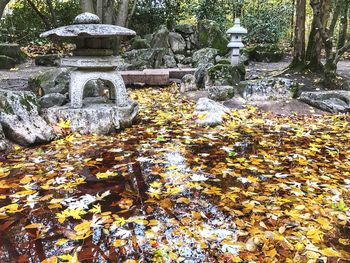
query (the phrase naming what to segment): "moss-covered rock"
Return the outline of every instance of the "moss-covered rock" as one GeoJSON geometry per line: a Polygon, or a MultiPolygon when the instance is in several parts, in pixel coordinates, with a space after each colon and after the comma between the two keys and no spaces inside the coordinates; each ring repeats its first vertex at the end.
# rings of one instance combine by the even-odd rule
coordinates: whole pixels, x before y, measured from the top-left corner
{"type": "Polygon", "coordinates": [[[12,58],[4,55],[0,55],[0,69],[10,69],[15,67],[16,65],[16,61],[12,58]]]}
{"type": "Polygon", "coordinates": [[[60,60],[61,56],[57,54],[48,54],[44,55],[38,55],[35,59],[35,64],[38,66],[59,66],[60,62],[60,60]]]}
{"type": "Polygon", "coordinates": [[[54,137],[52,129],[39,114],[40,110],[39,104],[35,95],[32,92],[0,90],[0,123],[2,127],[6,138],[13,142],[24,146],[28,146],[51,141],[54,137]]]}
{"type": "Polygon", "coordinates": [[[123,59],[124,57],[126,63],[130,64],[129,69],[132,70],[142,70],[148,68],[161,68],[163,65],[163,59],[166,54],[167,54],[167,50],[163,48],[148,48],[150,49],[145,49],[133,50],[126,52],[123,55],[123,59]]]}
{"type": "Polygon", "coordinates": [[[215,101],[224,101],[232,98],[235,94],[235,88],[232,86],[210,86],[212,87],[208,87],[208,94],[209,94],[208,98],[215,101]]]}
{"type": "Polygon", "coordinates": [[[199,67],[199,66],[212,63],[213,64],[215,64],[215,59],[219,52],[217,49],[211,48],[204,48],[194,52],[194,54],[192,56],[192,60],[195,67],[199,67]]]}
{"type": "Polygon", "coordinates": [[[239,83],[242,77],[241,76],[240,70],[236,67],[228,64],[218,64],[214,66],[209,68],[207,72],[206,81],[206,87],[215,86],[233,86],[239,83]]]}
{"type": "Polygon", "coordinates": [[[0,152],[7,150],[9,147],[9,143],[6,139],[1,125],[0,123],[0,152]]]}
{"type": "Polygon", "coordinates": [[[56,69],[51,69],[29,77],[28,82],[28,86],[36,95],[43,96],[49,94],[55,93],[66,94],[69,90],[69,85],[70,75],[73,69],[74,68],[54,68],[56,69]]]}
{"type": "Polygon", "coordinates": [[[225,54],[228,49],[227,48],[229,41],[225,33],[220,30],[219,24],[214,21],[208,20],[202,20],[198,22],[198,24],[199,44],[200,48],[204,48],[208,47],[218,49],[220,54],[225,54]]]}
{"type": "Polygon", "coordinates": [[[284,52],[277,45],[271,44],[259,44],[254,46],[244,49],[243,53],[247,55],[249,58],[251,60],[259,62],[278,62],[282,60],[284,55],[284,52]]]}
{"type": "Polygon", "coordinates": [[[131,49],[145,49],[150,48],[150,44],[148,40],[146,39],[141,38],[140,36],[136,36],[131,42],[131,49]]]}
{"type": "Polygon", "coordinates": [[[165,25],[161,25],[158,30],[153,34],[151,43],[151,47],[154,48],[159,48],[170,49],[169,36],[169,31],[165,25]]]}
{"type": "Polygon", "coordinates": [[[24,61],[26,57],[26,56],[21,50],[19,45],[17,44],[10,44],[0,43],[0,55],[6,56],[12,58],[16,63],[20,63],[24,61]]]}

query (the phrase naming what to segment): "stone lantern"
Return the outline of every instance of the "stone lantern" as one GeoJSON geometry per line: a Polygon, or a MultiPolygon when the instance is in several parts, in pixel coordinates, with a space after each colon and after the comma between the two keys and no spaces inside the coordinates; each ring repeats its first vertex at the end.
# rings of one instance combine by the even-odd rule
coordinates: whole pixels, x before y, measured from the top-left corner
{"type": "Polygon", "coordinates": [[[126,28],[112,25],[102,24],[99,17],[90,13],[83,13],[76,17],[73,25],[65,26],[51,30],[41,34],[41,37],[50,37],[54,39],[66,40],[67,39],[72,40],[76,45],[76,49],[73,53],[73,57],[62,58],[60,63],[61,67],[72,67],[77,68],[71,74],[69,89],[70,103],[70,107],[74,109],[78,109],[83,107],[83,100],[84,88],[88,81],[99,79],[110,82],[114,88],[109,92],[114,98],[116,107],[127,107],[130,102],[127,98],[127,91],[123,80],[120,74],[116,69],[120,62],[118,58],[113,56],[112,43],[113,38],[117,36],[136,35],[136,32],[126,28]]]}
{"type": "Polygon", "coordinates": [[[235,25],[226,32],[230,35],[230,41],[228,45],[228,48],[232,49],[231,54],[231,63],[233,66],[237,66],[240,62],[240,49],[244,47],[244,45],[242,42],[242,37],[248,33],[247,29],[241,27],[239,18],[236,18],[234,24],[235,25]]]}

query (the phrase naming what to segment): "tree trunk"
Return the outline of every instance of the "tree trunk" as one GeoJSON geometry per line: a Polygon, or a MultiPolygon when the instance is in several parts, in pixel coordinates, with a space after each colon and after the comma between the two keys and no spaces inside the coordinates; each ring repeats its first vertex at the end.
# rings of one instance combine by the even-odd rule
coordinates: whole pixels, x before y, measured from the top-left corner
{"type": "Polygon", "coordinates": [[[2,18],[4,11],[7,5],[10,1],[11,0],[0,0],[0,18],[2,18]]]}
{"type": "Polygon", "coordinates": [[[52,19],[52,23],[54,27],[58,27],[58,25],[55,11],[53,7],[52,0],[46,0],[47,4],[49,8],[49,10],[51,14],[52,19]]]}
{"type": "Polygon", "coordinates": [[[319,25],[317,21],[321,21],[322,26],[325,27],[328,22],[331,4],[331,0],[320,0],[318,1],[314,0],[310,0],[310,4],[312,7],[314,12],[312,26],[309,38],[306,54],[306,60],[309,62],[308,67],[311,71],[316,72],[323,72],[324,68],[321,62],[321,53],[323,45],[322,37],[321,37],[319,29],[319,25]]]}
{"type": "Polygon", "coordinates": [[[116,25],[125,27],[127,20],[128,16],[129,0],[121,0],[119,3],[117,15],[116,25]]]}
{"type": "Polygon", "coordinates": [[[104,23],[103,18],[103,6],[104,0],[96,0],[96,14],[100,19],[102,23],[104,23]]]}
{"type": "Polygon", "coordinates": [[[296,3],[296,19],[295,26],[294,41],[294,45],[293,60],[290,66],[290,68],[298,70],[303,70],[305,67],[305,33],[306,11],[306,0],[297,0],[296,3]]]}
{"type": "Polygon", "coordinates": [[[40,17],[43,23],[44,23],[47,30],[50,30],[52,27],[49,19],[42,13],[40,11],[32,0],[27,0],[27,1],[36,14],[40,17]]]}
{"type": "Polygon", "coordinates": [[[347,32],[348,30],[348,18],[349,4],[349,0],[346,0],[345,3],[345,7],[342,12],[340,21],[339,32],[338,43],[337,47],[340,48],[345,45],[347,32]]]}
{"type": "Polygon", "coordinates": [[[95,13],[94,7],[93,4],[93,0],[80,0],[80,5],[83,13],[84,12],[95,13]]]}

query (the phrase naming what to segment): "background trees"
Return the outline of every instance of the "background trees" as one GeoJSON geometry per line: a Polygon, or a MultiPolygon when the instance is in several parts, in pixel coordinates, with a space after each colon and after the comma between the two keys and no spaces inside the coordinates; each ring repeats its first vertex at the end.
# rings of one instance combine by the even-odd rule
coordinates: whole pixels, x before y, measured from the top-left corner
{"type": "Polygon", "coordinates": [[[0,0],[0,15],[3,15],[6,5],[10,11],[1,21],[0,28],[0,42],[18,42],[24,45],[32,42],[43,43],[38,37],[41,32],[51,28],[71,23],[75,16],[83,11],[91,12],[97,14],[103,22],[132,28],[140,35],[144,35],[154,32],[160,25],[165,24],[170,30],[178,23],[185,23],[196,24],[197,20],[208,19],[217,21],[223,31],[232,25],[233,17],[240,17],[244,26],[248,28],[249,33],[245,40],[249,44],[267,44],[285,43],[293,46],[293,60],[289,68],[299,71],[308,70],[323,75],[325,83],[331,84],[335,81],[337,64],[344,54],[350,47],[348,28],[350,0],[206,0],[196,0],[192,1],[180,0],[40,0],[0,0]]]}

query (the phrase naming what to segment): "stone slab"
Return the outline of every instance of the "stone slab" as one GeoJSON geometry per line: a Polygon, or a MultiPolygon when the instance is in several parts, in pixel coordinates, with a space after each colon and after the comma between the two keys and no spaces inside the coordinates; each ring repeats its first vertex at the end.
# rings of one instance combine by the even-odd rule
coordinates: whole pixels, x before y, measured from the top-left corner
{"type": "Polygon", "coordinates": [[[195,71],[195,69],[189,68],[187,69],[147,69],[143,71],[122,71],[120,72],[123,78],[126,85],[131,85],[137,83],[143,83],[147,85],[157,86],[168,85],[171,83],[172,79],[182,79],[182,77],[188,74],[193,74],[195,71]]]}
{"type": "Polygon", "coordinates": [[[62,58],[61,61],[61,67],[73,67],[90,69],[101,68],[116,68],[120,62],[119,58],[111,56],[109,57],[100,57],[93,56],[89,57],[74,57],[62,58]]]}

